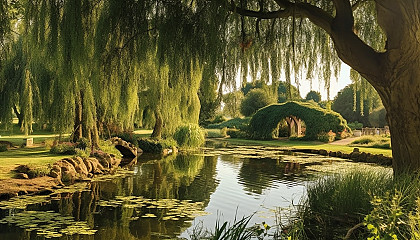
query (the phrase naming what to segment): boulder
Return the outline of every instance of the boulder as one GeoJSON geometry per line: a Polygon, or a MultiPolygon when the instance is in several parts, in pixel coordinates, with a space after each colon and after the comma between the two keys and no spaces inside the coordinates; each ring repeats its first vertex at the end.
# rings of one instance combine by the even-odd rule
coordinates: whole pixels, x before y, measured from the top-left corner
{"type": "Polygon", "coordinates": [[[320,155],[328,156],[328,151],[324,149],[320,149],[319,152],[320,155]]]}

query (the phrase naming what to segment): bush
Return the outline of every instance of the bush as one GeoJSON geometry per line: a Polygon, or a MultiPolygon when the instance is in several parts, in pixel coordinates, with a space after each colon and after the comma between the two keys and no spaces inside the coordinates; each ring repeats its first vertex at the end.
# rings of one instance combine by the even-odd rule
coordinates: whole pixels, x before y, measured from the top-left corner
{"type": "Polygon", "coordinates": [[[52,147],[50,150],[51,153],[56,154],[67,155],[71,155],[76,154],[76,151],[74,146],[70,143],[60,143],[62,144],[57,144],[57,145],[52,147]]]}
{"type": "Polygon", "coordinates": [[[83,137],[81,138],[79,138],[76,142],[76,143],[75,147],[82,150],[86,150],[85,149],[90,147],[90,143],[88,139],[83,137]]]}
{"type": "Polygon", "coordinates": [[[248,93],[247,93],[240,106],[240,111],[244,116],[248,117],[252,115],[256,112],[261,108],[276,102],[275,98],[274,98],[266,91],[262,89],[253,89],[248,93]]]}
{"type": "Polygon", "coordinates": [[[228,120],[219,124],[211,124],[207,126],[207,128],[212,129],[219,128],[217,129],[228,128],[234,128],[242,130],[246,130],[247,127],[251,118],[234,118],[229,120],[228,120]]]}
{"type": "Polygon", "coordinates": [[[362,129],[363,127],[363,123],[359,123],[358,121],[354,121],[356,122],[348,123],[348,127],[352,129],[353,130],[358,129],[362,129]]]}
{"type": "Polygon", "coordinates": [[[392,149],[390,140],[388,137],[372,136],[363,136],[358,139],[354,140],[351,144],[353,146],[369,147],[373,148],[388,149],[392,149]]]}
{"type": "Polygon", "coordinates": [[[222,130],[228,128],[224,128],[222,129],[206,129],[206,137],[209,138],[222,138],[226,137],[226,130],[222,130]]]}
{"type": "Polygon", "coordinates": [[[86,158],[90,156],[90,149],[88,148],[83,149],[77,148],[75,148],[75,155],[83,158],[86,158]]]}
{"type": "Polygon", "coordinates": [[[362,137],[351,142],[353,143],[350,144],[368,144],[376,141],[376,138],[372,136],[365,136],[363,137],[362,137]]]}
{"type": "Polygon", "coordinates": [[[205,141],[205,134],[203,130],[196,124],[187,124],[189,125],[184,125],[177,128],[174,134],[174,138],[179,146],[182,147],[198,147],[203,145],[205,141]]]}
{"type": "Polygon", "coordinates": [[[4,152],[8,150],[7,145],[3,144],[0,144],[0,152],[4,152]]]}
{"type": "Polygon", "coordinates": [[[144,138],[138,140],[138,147],[144,151],[142,152],[149,153],[153,153],[158,154],[162,153],[164,149],[170,149],[175,148],[177,144],[175,140],[171,139],[163,139],[159,140],[144,138]]]}
{"type": "Polygon", "coordinates": [[[336,134],[334,132],[330,131],[327,133],[322,133],[318,134],[318,140],[322,142],[328,143],[329,142],[333,142],[335,140],[336,136],[336,134]]]}
{"type": "Polygon", "coordinates": [[[227,135],[228,135],[232,138],[246,138],[246,133],[240,130],[236,129],[228,129],[227,131],[227,135]]]}
{"type": "Polygon", "coordinates": [[[326,133],[332,130],[332,132],[337,133],[345,131],[347,128],[346,120],[342,118],[342,116],[335,112],[326,110],[309,103],[297,102],[289,102],[282,104],[273,104],[263,108],[253,115],[248,127],[249,136],[253,139],[269,140],[273,138],[273,133],[278,127],[280,122],[287,117],[294,116],[300,119],[305,123],[306,127],[304,139],[309,140],[317,140],[320,133],[326,133]]]}

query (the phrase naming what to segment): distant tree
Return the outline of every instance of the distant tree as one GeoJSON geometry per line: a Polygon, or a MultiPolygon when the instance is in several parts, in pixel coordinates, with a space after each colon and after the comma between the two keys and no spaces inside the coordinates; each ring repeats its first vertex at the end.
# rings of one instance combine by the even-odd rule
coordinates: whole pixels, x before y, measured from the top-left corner
{"type": "Polygon", "coordinates": [[[241,90],[244,95],[248,94],[248,93],[250,90],[259,88],[260,89],[266,88],[268,87],[266,83],[265,82],[261,80],[256,80],[258,81],[251,82],[247,82],[241,89],[241,90]]]}
{"type": "Polygon", "coordinates": [[[244,96],[242,92],[243,91],[234,91],[236,92],[231,92],[224,95],[223,98],[224,107],[223,108],[223,113],[227,116],[231,116],[229,117],[235,118],[240,116],[240,109],[241,103],[243,100],[244,96]]]}
{"type": "Polygon", "coordinates": [[[289,100],[301,100],[301,97],[297,88],[294,86],[284,81],[281,81],[277,84],[279,84],[278,89],[278,98],[277,102],[279,103],[283,103],[289,100]],[[290,90],[289,92],[289,88],[290,86],[290,90]]]}
{"type": "Polygon", "coordinates": [[[315,102],[319,103],[321,100],[321,94],[319,92],[311,90],[312,91],[308,92],[305,98],[307,100],[313,100],[315,102]]]}
{"type": "Polygon", "coordinates": [[[370,125],[373,127],[383,127],[389,124],[387,123],[386,118],[386,111],[384,107],[382,107],[384,106],[380,107],[371,112],[368,117],[370,125]]]}
{"type": "Polygon", "coordinates": [[[241,104],[240,109],[241,114],[242,114],[247,117],[252,115],[261,108],[273,103],[275,103],[275,98],[273,98],[269,92],[262,89],[252,89],[245,97],[241,104]]]}
{"type": "Polygon", "coordinates": [[[378,94],[374,90],[370,92],[368,99],[362,100],[362,94],[360,89],[355,91],[354,84],[350,84],[340,91],[333,101],[331,109],[341,114],[349,123],[357,121],[358,122],[363,123],[364,126],[371,126],[369,119],[370,112],[377,108],[382,106],[382,104],[378,94]]]}

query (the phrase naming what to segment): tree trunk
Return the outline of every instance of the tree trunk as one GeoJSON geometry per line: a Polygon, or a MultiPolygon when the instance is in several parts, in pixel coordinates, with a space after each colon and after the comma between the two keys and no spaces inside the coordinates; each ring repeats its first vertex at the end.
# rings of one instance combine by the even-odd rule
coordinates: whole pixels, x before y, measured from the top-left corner
{"type": "Polygon", "coordinates": [[[161,114],[159,110],[155,110],[155,119],[156,117],[154,128],[151,137],[156,138],[161,138],[163,127],[163,120],[161,114]]]}
{"type": "Polygon", "coordinates": [[[83,123],[83,105],[82,107],[83,102],[82,95],[80,95],[76,97],[75,104],[75,117],[73,135],[73,142],[75,142],[79,139],[83,137],[82,132],[83,134],[83,123]]]}
{"type": "Polygon", "coordinates": [[[22,127],[23,121],[23,115],[22,111],[20,114],[19,112],[16,105],[13,105],[13,109],[18,119],[18,126],[21,127],[22,127]]]}
{"type": "Polygon", "coordinates": [[[382,0],[377,3],[378,21],[385,32],[387,36],[387,51],[384,55],[382,67],[383,73],[383,82],[380,86],[376,87],[382,99],[384,105],[387,111],[387,119],[390,127],[393,157],[393,168],[395,174],[400,174],[406,172],[418,172],[420,169],[420,57],[420,16],[418,13],[420,9],[420,1],[416,0],[394,1],[396,0],[382,0]]]}

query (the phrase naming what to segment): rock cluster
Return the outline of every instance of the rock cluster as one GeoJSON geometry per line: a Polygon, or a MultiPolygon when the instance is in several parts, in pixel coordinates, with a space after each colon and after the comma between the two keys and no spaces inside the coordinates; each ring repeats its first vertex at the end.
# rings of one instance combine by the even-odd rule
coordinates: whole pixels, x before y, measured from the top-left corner
{"type": "Polygon", "coordinates": [[[352,161],[359,162],[374,163],[382,165],[388,165],[386,166],[392,165],[392,157],[388,157],[383,155],[384,154],[374,154],[362,152],[360,152],[358,148],[354,148],[353,152],[349,153],[344,153],[340,151],[335,152],[333,151],[328,151],[324,149],[317,150],[313,149],[294,149],[291,151],[296,152],[318,154],[326,156],[336,157],[340,158],[354,160],[352,161]]]}

